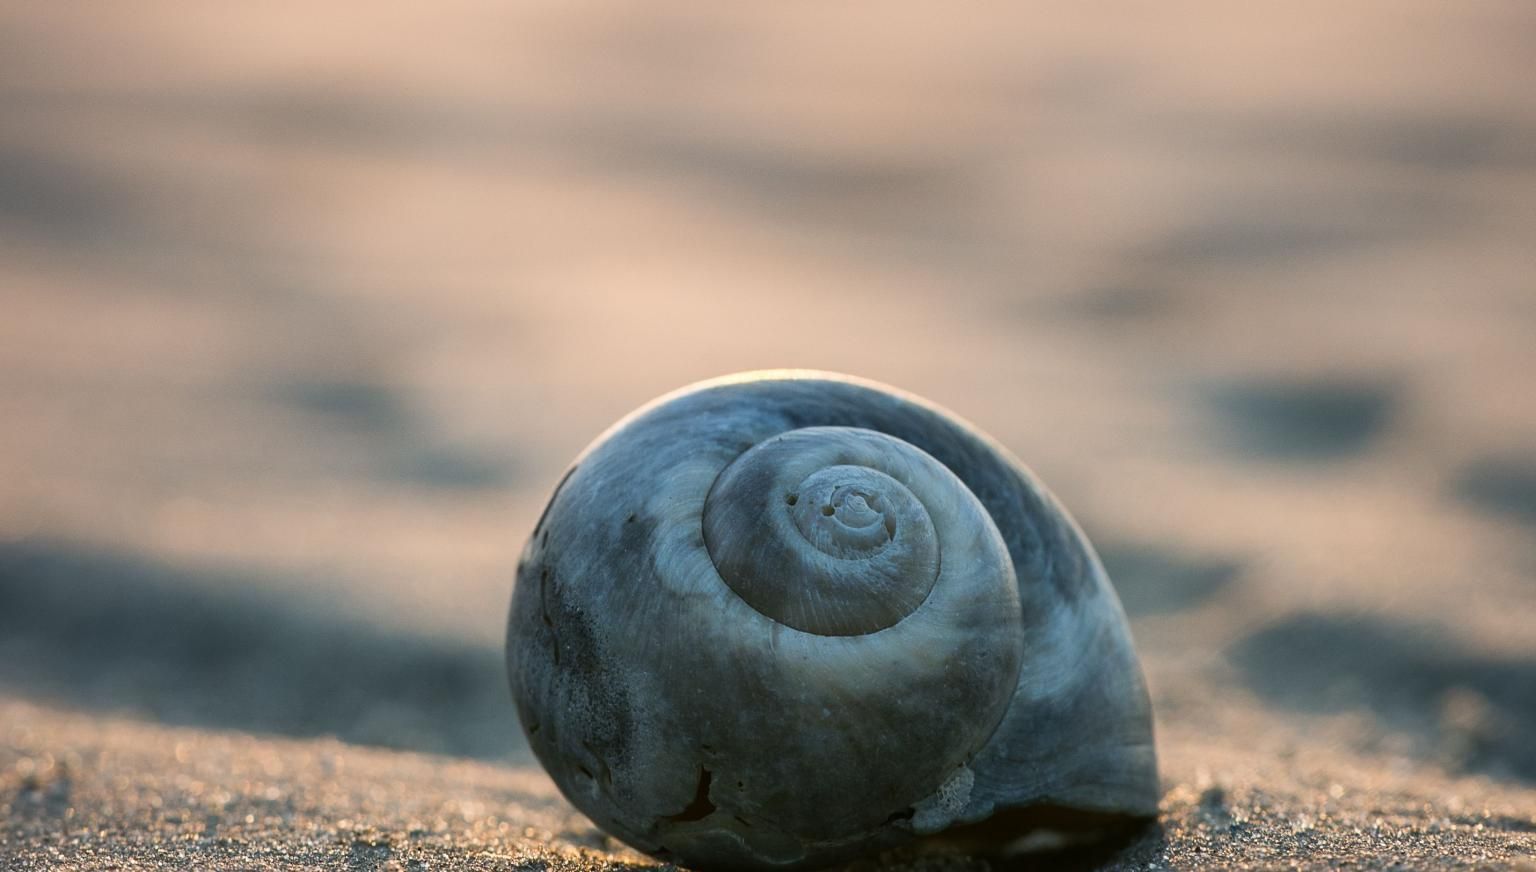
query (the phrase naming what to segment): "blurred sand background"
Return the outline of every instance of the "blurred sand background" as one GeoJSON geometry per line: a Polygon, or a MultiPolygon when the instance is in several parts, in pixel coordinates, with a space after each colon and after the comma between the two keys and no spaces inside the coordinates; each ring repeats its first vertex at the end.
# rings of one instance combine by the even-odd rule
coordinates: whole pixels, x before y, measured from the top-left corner
{"type": "Polygon", "coordinates": [[[1122,590],[1153,690],[1168,795],[1163,821],[1119,853],[1066,858],[1136,868],[1328,863],[1509,865],[1536,855],[1536,12],[1527,2],[885,6],[563,2],[508,5],[459,1],[330,9],[304,4],[3,4],[0,29],[0,868],[594,868],[647,861],[599,835],[565,806],[527,756],[506,696],[500,642],[516,556],[564,465],[610,422],[660,392],[732,370],[791,366],[842,370],[898,385],[956,410],[1013,448],[1078,516],[1122,590]]]}

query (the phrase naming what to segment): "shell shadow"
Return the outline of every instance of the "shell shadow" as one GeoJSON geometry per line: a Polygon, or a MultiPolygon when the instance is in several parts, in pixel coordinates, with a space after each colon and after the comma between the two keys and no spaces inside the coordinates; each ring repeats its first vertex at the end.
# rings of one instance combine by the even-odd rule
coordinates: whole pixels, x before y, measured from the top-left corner
{"type": "Polygon", "coordinates": [[[1389,428],[1400,401],[1400,392],[1392,383],[1353,376],[1297,381],[1258,379],[1231,382],[1210,388],[1204,396],[1222,426],[1225,444],[1241,456],[1271,461],[1318,462],[1341,460],[1365,453],[1389,428]]]}
{"type": "Polygon", "coordinates": [[[1020,834],[1047,832],[1052,834],[1035,849],[1001,856],[977,856],[970,859],[992,872],[1083,872],[1106,867],[1149,868],[1159,865],[1166,854],[1167,840],[1162,824],[1154,819],[1131,819],[1046,806],[1019,810],[1014,813],[1001,815],[981,824],[956,828],[962,838],[968,830],[994,830],[991,839],[1004,843],[1020,834]]]}
{"type": "Polygon", "coordinates": [[[346,616],[314,598],[276,593],[252,573],[189,571],[137,556],[48,541],[0,543],[0,684],[35,697],[96,710],[121,712],[174,724],[208,726],[299,736],[334,735],[348,742],[484,758],[503,758],[523,749],[506,687],[503,657],[497,648],[396,634],[346,616]]]}
{"type": "Polygon", "coordinates": [[[1228,652],[1250,687],[1269,703],[1308,713],[1334,713],[1362,709],[1374,715],[1383,727],[1415,735],[1420,754],[1454,769],[1536,782],[1536,750],[1528,740],[1536,731],[1536,658],[1496,658],[1470,652],[1438,628],[1394,621],[1380,616],[1303,613],[1267,625],[1241,641],[1228,652]]]}

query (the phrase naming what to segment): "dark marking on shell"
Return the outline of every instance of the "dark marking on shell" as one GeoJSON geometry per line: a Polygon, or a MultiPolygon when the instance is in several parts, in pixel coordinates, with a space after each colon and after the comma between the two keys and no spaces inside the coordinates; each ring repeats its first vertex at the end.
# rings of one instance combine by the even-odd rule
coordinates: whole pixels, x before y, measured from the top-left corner
{"type": "Polygon", "coordinates": [[[624,554],[645,555],[651,552],[658,522],[655,518],[630,514],[621,528],[619,534],[619,548],[624,554]]]}
{"type": "Polygon", "coordinates": [[[582,746],[591,756],[598,769],[596,782],[605,790],[611,790],[613,783],[612,770],[602,753],[588,742],[583,742],[582,746]]]}
{"type": "Polygon", "coordinates": [[[550,638],[550,648],[555,666],[560,666],[560,644],[557,630],[549,611],[550,569],[546,566],[540,572],[540,592],[541,618],[550,638]]]}
{"type": "Polygon", "coordinates": [[[681,812],[661,818],[662,821],[677,823],[700,821],[716,811],[716,807],[709,795],[713,774],[710,770],[701,766],[699,770],[699,775],[692,801],[681,812]]]}
{"type": "MultiPolygon", "coordinates": [[[[534,633],[533,641],[548,648],[554,668],[542,676],[542,688],[533,688],[536,692],[553,693],[576,702],[580,715],[543,719],[540,740],[532,743],[537,754],[559,747],[562,741],[575,741],[606,773],[606,783],[612,784],[611,765],[624,759],[632,725],[626,691],[611,665],[603,660],[603,648],[594,636],[591,621],[565,585],[560,582],[561,573],[550,556],[541,554],[538,583],[539,615],[531,627],[525,623],[524,632],[534,633]]],[[[603,780],[603,773],[593,780],[603,780]]]]}

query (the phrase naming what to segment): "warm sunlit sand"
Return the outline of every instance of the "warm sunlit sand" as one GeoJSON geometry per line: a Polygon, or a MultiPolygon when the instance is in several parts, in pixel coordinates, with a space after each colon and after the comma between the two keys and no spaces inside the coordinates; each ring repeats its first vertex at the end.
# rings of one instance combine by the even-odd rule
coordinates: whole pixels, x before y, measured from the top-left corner
{"type": "Polygon", "coordinates": [[[154,3],[13,5],[0,15],[0,868],[581,868],[643,862],[575,816],[528,757],[507,698],[499,646],[521,542],[567,462],[622,414],[682,384],[741,370],[788,367],[846,371],[918,393],[983,427],[1045,479],[1099,547],[1130,614],[1154,696],[1166,790],[1161,822],[1120,852],[1068,858],[1121,868],[1536,863],[1536,829],[1536,49],[1536,6],[1365,1],[1076,9],[446,3],[347,10],[154,3]]]}

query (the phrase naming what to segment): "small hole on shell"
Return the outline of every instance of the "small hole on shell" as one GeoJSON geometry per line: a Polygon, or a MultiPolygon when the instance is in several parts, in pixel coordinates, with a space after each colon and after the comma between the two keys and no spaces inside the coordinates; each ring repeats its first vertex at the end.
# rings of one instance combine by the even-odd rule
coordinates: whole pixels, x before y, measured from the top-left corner
{"type": "Polygon", "coordinates": [[[821,510],[821,514],[824,516],[832,516],[836,510],[832,506],[828,505],[824,505],[821,510]]]}
{"type": "Polygon", "coordinates": [[[798,501],[798,494],[790,494],[786,496],[785,502],[789,506],[795,506],[798,501]]]}

